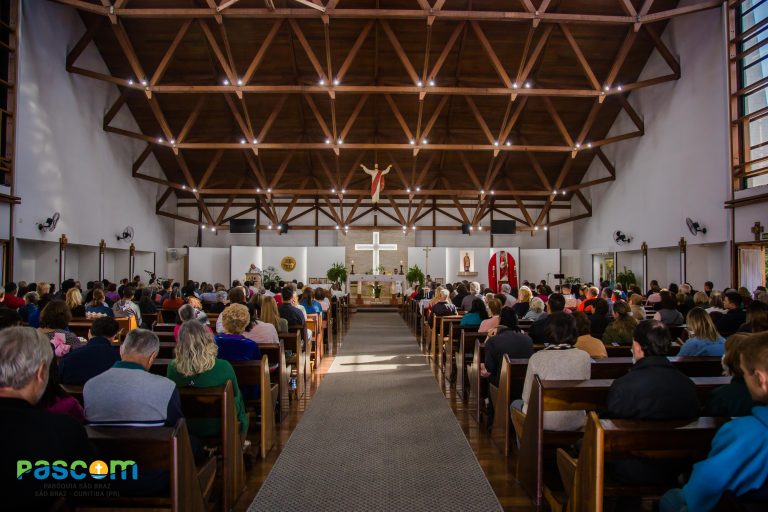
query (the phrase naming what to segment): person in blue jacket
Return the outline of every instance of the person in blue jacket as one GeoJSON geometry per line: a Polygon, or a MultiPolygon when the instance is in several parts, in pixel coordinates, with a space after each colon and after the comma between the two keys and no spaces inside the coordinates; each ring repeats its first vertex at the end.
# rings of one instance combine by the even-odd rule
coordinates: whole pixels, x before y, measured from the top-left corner
{"type": "Polygon", "coordinates": [[[663,512],[707,512],[715,509],[724,493],[729,492],[743,499],[764,501],[768,508],[768,430],[768,332],[753,335],[745,342],[741,358],[741,365],[747,386],[754,401],[761,404],[752,408],[752,415],[733,419],[722,427],[715,436],[707,459],[694,465],[690,479],[683,488],[670,490],[662,498],[659,509],[663,512]]]}

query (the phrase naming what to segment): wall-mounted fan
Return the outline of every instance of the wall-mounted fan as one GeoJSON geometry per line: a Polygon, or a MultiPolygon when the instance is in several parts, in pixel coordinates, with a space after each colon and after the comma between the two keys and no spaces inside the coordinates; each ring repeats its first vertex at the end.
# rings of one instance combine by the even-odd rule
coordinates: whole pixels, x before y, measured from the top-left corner
{"type": "Polygon", "coordinates": [[[686,223],[689,230],[693,236],[697,236],[698,233],[706,234],[707,230],[698,223],[694,221],[690,218],[686,218],[686,223]]]}
{"type": "Polygon", "coordinates": [[[614,240],[616,244],[621,245],[631,242],[631,237],[620,231],[616,231],[614,234],[614,240]]]}
{"type": "Polygon", "coordinates": [[[123,229],[122,233],[116,236],[118,242],[119,241],[131,242],[133,238],[134,234],[134,228],[130,226],[127,226],[123,229]]]}
{"type": "Polygon", "coordinates": [[[60,214],[56,211],[52,216],[48,218],[42,223],[37,223],[37,226],[40,231],[44,231],[53,232],[55,229],[60,218],[60,214]]]}

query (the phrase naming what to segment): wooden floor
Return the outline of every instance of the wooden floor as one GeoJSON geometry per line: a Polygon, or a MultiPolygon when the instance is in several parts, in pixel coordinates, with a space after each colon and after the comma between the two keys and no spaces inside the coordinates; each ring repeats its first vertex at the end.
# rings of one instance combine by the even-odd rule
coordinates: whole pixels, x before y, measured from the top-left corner
{"type": "MultiPolygon", "coordinates": [[[[490,438],[472,417],[466,403],[458,399],[454,389],[450,388],[437,367],[432,363],[432,369],[450,406],[453,410],[480,464],[504,509],[508,511],[525,512],[536,510],[530,500],[514,478],[514,458],[505,459],[490,438]]],[[[247,510],[288,440],[333,362],[334,357],[340,347],[335,344],[326,354],[319,367],[313,374],[311,383],[302,399],[291,403],[291,409],[287,416],[277,427],[277,446],[270,451],[266,459],[256,458],[247,474],[247,488],[235,507],[235,511],[240,512],[247,510]]]]}

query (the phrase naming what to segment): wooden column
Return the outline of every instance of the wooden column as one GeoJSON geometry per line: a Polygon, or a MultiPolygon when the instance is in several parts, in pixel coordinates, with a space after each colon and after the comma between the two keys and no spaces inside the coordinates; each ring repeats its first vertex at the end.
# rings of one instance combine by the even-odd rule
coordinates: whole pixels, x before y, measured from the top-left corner
{"type": "Polygon", "coordinates": [[[135,246],[132,242],[129,248],[129,259],[128,280],[132,280],[134,275],[135,269],[135,246]]]}
{"type": "Polygon", "coordinates": [[[102,281],[104,280],[105,262],[105,258],[106,242],[102,239],[99,244],[99,268],[98,270],[99,280],[102,281]]]}
{"type": "Polygon", "coordinates": [[[679,258],[680,260],[680,282],[681,284],[687,281],[687,243],[684,237],[681,238],[678,244],[680,252],[679,258]]]}
{"type": "Polygon", "coordinates": [[[62,282],[66,279],[65,275],[66,271],[66,251],[68,240],[64,233],[59,240],[59,272],[58,287],[60,290],[62,282]]]}
{"type": "Polygon", "coordinates": [[[648,290],[649,283],[648,274],[648,247],[645,241],[641,243],[642,266],[642,285],[643,287],[641,291],[644,293],[648,290]]]}

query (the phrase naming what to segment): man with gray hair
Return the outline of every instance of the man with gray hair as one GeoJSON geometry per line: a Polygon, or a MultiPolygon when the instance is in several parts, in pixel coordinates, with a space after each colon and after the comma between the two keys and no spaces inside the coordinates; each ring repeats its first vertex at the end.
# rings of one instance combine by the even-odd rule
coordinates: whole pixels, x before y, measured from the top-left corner
{"type": "Polygon", "coordinates": [[[506,284],[502,284],[501,290],[503,295],[507,298],[503,306],[506,307],[513,307],[517,300],[511,293],[511,285],[504,283],[506,284]]]}
{"type": "Polygon", "coordinates": [[[484,298],[480,293],[481,291],[479,282],[471,282],[469,285],[469,294],[462,300],[461,307],[464,311],[470,311],[472,306],[472,302],[477,298],[484,298]]]}
{"type": "Polygon", "coordinates": [[[0,470],[0,477],[4,487],[3,506],[4,510],[47,510],[53,499],[35,497],[35,492],[42,490],[43,482],[35,479],[30,471],[16,475],[17,461],[62,460],[69,462],[80,459],[89,461],[94,459],[96,454],[88,440],[85,430],[76,420],[67,415],[50,413],[36,406],[47,387],[50,366],[53,356],[50,340],[31,327],[10,327],[0,332],[0,417],[4,418],[0,423],[0,448],[5,462],[0,470]]]}
{"type": "Polygon", "coordinates": [[[84,389],[85,416],[88,423],[94,425],[155,427],[160,426],[173,426],[182,416],[180,396],[174,382],[162,376],[152,374],[148,372],[159,352],[159,341],[157,335],[149,330],[136,329],[129,332],[120,348],[121,361],[116,362],[112,368],[86,382],[84,389]]]}

